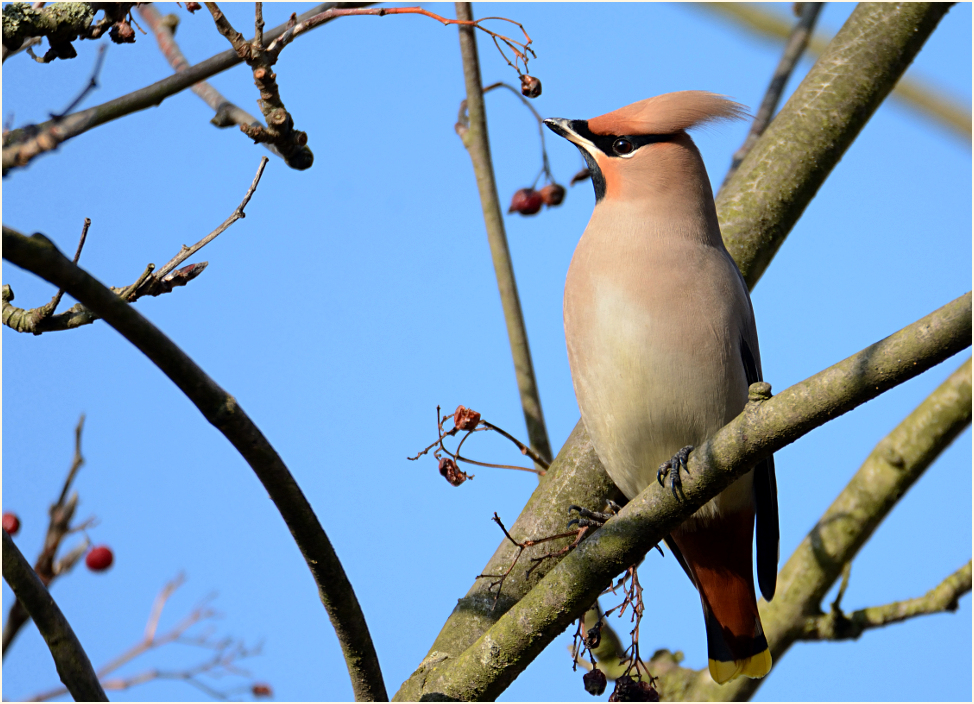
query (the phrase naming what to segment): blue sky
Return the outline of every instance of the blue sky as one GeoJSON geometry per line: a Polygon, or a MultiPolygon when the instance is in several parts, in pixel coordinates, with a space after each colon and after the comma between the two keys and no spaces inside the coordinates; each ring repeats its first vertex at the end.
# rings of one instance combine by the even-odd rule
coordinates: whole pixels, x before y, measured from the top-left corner
{"type": "MultiPolygon", "coordinates": [[[[492,512],[511,524],[536,483],[530,474],[479,468],[474,481],[454,490],[437,474],[434,460],[406,461],[435,437],[434,409],[463,403],[514,434],[526,435],[470,161],[452,128],[464,91],[456,31],[421,16],[343,18],[291,44],[276,67],[284,101],[317,156],[312,170],[295,173],[273,158],[245,217],[199,255],[210,267],[187,287],[136,305],[239,401],[279,451],[317,511],[363,604],[391,695],[421,661],[439,629],[501,539],[492,512]]],[[[217,590],[218,633],[263,643],[263,655],[244,664],[282,700],[343,700],[352,696],[340,651],[306,567],[279,516],[247,465],[161,372],[106,324],[31,338],[4,328],[3,509],[19,513],[23,526],[16,542],[31,559],[41,549],[47,513],[70,463],[77,416],[87,413],[79,517],[98,516],[90,537],[115,549],[116,563],[106,575],[78,569],[52,589],[97,668],[138,640],[155,594],[181,570],[189,576],[162,619],[170,627],[204,596],[217,590]]],[[[752,294],[766,378],[778,392],[920,318],[971,289],[971,144],[896,102],[883,104],[827,181],[752,294]]],[[[26,233],[42,231],[71,255],[85,216],[93,219],[81,264],[106,285],[130,284],[150,261],[159,265],[215,227],[237,206],[265,152],[235,131],[212,128],[206,105],[188,90],[155,107],[86,133],[3,180],[3,222],[26,233]]],[[[543,116],[588,118],[664,91],[704,88],[758,106],[781,49],[697,7],[656,4],[477,4],[475,16],[506,15],[525,24],[539,57],[530,64],[545,90],[533,104],[543,116]]],[[[761,700],[969,700],[971,696],[971,598],[965,596],[956,614],[927,617],[866,634],[856,643],[796,645],[757,692],[761,700]]],[[[971,558],[971,436],[968,428],[899,504],[855,561],[843,605],[849,610],[922,595],[971,558]]],[[[565,271],[594,203],[590,187],[570,188],[564,205],[532,217],[506,216],[505,220],[551,442],[559,448],[579,418],[564,347],[561,307],[565,271]]],[[[777,455],[783,560],[789,555],[878,441],[966,358],[966,352],[801,439],[777,455]]],[[[40,66],[21,54],[4,65],[2,115],[20,126],[65,107],[88,78],[98,44],[84,41],[75,60],[40,66]]],[[[666,608],[648,612],[641,650],[682,650],[690,667],[706,666],[705,639],[698,598],[674,560],[649,557],[642,568],[642,583],[667,596],[666,608]]],[[[532,181],[540,166],[536,123],[512,95],[497,91],[486,98],[493,155],[502,200],[532,181]]],[[[949,12],[907,73],[970,105],[971,5],[959,4],[949,12]]],[[[171,73],[150,35],[131,45],[110,47],[92,105],[140,88],[171,73]]],[[[501,697],[506,700],[587,699],[570,662],[566,632],[501,697]]],[[[57,673],[41,639],[31,626],[20,635],[4,662],[4,698],[20,698],[57,684],[57,673]]],[[[228,48],[205,11],[193,15],[166,3],[182,19],[176,38],[192,63],[228,48]]],[[[747,128],[740,123],[696,135],[713,182],[719,183],[747,128]]],[[[53,294],[52,286],[4,262],[3,277],[23,307],[41,305],[53,294]]],[[[184,667],[205,657],[188,646],[168,646],[118,673],[184,667]]],[[[211,79],[228,98],[253,113],[257,95],[245,66],[211,79]]],[[[199,692],[180,682],[159,681],[123,693],[123,699],[197,699],[199,692]]],[[[564,184],[582,164],[575,148],[552,135],[547,144],[555,175],[564,184]]],[[[502,442],[480,437],[466,445],[474,457],[514,463],[521,455],[502,442]]],[[[517,77],[481,36],[484,84],[517,77]]],[[[837,31],[853,6],[829,4],[818,26],[837,31]]],[[[252,5],[224,8],[238,30],[252,33],[252,5]]],[[[267,26],[284,21],[291,7],[267,4],[267,26]]],[[[428,8],[453,16],[452,4],[428,8]]]]}

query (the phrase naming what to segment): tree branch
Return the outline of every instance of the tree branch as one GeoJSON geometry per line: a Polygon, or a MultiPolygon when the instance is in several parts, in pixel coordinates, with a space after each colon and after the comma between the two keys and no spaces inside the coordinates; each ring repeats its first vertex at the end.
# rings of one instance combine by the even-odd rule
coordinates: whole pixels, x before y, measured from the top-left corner
{"type": "Polygon", "coordinates": [[[783,91],[794,69],[805,50],[823,4],[819,2],[805,2],[799,20],[790,34],[783,53],[745,141],[733,156],[731,166],[724,178],[725,185],[736,172],[741,163],[770,123],[780,100],[783,91]]]}
{"type": "MultiPolygon", "coordinates": [[[[306,133],[295,129],[293,118],[284,105],[273,67],[277,61],[279,53],[265,48],[263,42],[263,32],[262,3],[256,3],[255,38],[248,43],[241,33],[237,32],[215,2],[205,2],[206,6],[214,20],[218,30],[230,43],[238,55],[242,57],[251,69],[255,85],[260,93],[259,107],[266,120],[266,125],[240,125],[241,131],[258,143],[269,143],[274,145],[288,166],[297,170],[305,170],[312,166],[314,159],[313,153],[307,145],[308,137],[306,133]]],[[[288,24],[289,28],[294,22],[293,18],[288,24]]]]}
{"type": "MultiPolygon", "coordinates": [[[[504,226],[491,158],[481,78],[474,26],[462,25],[459,29],[460,42],[467,96],[466,102],[469,115],[469,127],[460,135],[472,161],[480,196],[484,218],[515,368],[515,373],[528,432],[529,443],[544,459],[550,461],[552,452],[544,420],[536,378],[504,226]]],[[[472,11],[469,3],[456,3],[457,18],[466,22],[472,22],[472,11]]]]}
{"type": "MultiPolygon", "coordinates": [[[[776,663],[795,641],[801,639],[809,617],[822,615],[821,603],[828,591],[886,516],[941,452],[970,424],[972,396],[971,363],[969,358],[874,448],[858,471],[779,571],[777,592],[771,604],[760,602],[762,622],[776,663]]],[[[761,684],[760,680],[739,679],[720,687],[704,677],[687,697],[698,700],[712,700],[716,697],[731,700],[748,700],[761,684]]]]}
{"type": "MultiPolygon", "coordinates": [[[[152,3],[143,3],[136,7],[139,14],[146,22],[155,35],[160,50],[175,72],[190,70],[190,65],[174,39],[174,31],[179,22],[179,17],[172,13],[163,18],[152,3]]],[[[227,99],[208,82],[201,81],[191,86],[191,90],[197,95],[216,113],[209,122],[220,129],[233,125],[244,126],[263,126],[258,119],[227,99]]],[[[281,157],[280,153],[274,145],[265,142],[264,146],[275,155],[281,157]]]]}
{"type": "Polygon", "coordinates": [[[724,242],[737,263],[749,287],[753,289],[776,252],[825,179],[914,58],[950,6],[942,3],[861,3],[855,10],[725,187],[718,194],[716,200],[724,242]]]}
{"type": "Polygon", "coordinates": [[[807,641],[821,641],[856,640],[864,631],[904,621],[918,616],[956,611],[960,597],[972,591],[972,562],[969,562],[921,597],[858,610],[847,615],[838,610],[806,619],[803,631],[798,640],[807,641]]]}
{"type": "MultiPolygon", "coordinates": [[[[72,462],[58,498],[49,508],[49,521],[43,547],[34,565],[34,572],[47,589],[57,577],[70,571],[81,557],[85,554],[89,545],[87,538],[58,561],[56,560],[58,551],[65,536],[77,529],[71,525],[79,499],[77,492],[68,496],[71,486],[84,461],[81,451],[81,441],[85,418],[83,413],[75,429],[75,448],[72,462]]],[[[3,627],[2,638],[2,655],[4,659],[9,647],[23,626],[30,618],[28,612],[18,599],[11,606],[3,627]]]]}
{"type": "Polygon", "coordinates": [[[62,288],[114,328],[141,351],[186,394],[207,420],[225,436],[251,466],[285,521],[312,574],[345,656],[356,700],[385,700],[385,689],[374,646],[358,601],[339,560],[313,509],[281,458],[233,397],[218,385],[177,346],[131,306],[61,254],[43,234],[26,237],[6,227],[3,231],[3,257],[62,288]]]}
{"type": "Polygon", "coordinates": [[[110,31],[111,40],[116,43],[131,43],[135,38],[129,38],[120,30],[134,3],[112,3],[100,5],[88,2],[54,3],[45,8],[34,7],[22,2],[12,2],[3,7],[3,61],[9,55],[24,48],[24,44],[33,38],[47,37],[50,47],[43,58],[37,60],[47,64],[57,58],[68,59],[76,57],[77,53],[71,42],[77,39],[96,39],[102,36],[106,31],[110,31]],[[103,18],[95,23],[94,17],[101,10],[104,14],[103,18]]]}
{"type": "MultiPolygon", "coordinates": [[[[237,221],[245,217],[245,208],[256,190],[268,161],[267,157],[262,157],[255,176],[240,204],[223,223],[191,247],[183,245],[179,253],[156,273],[154,264],[150,264],[139,278],[131,285],[121,288],[111,287],[124,301],[133,302],[144,296],[158,296],[170,292],[176,287],[184,286],[201,274],[209,262],[192,264],[174,271],[183,262],[212,241],[237,221]]],[[[8,284],[2,287],[2,323],[19,332],[29,332],[37,335],[48,332],[72,329],[95,322],[99,317],[80,302],[64,313],[57,315],[51,315],[64,292],[62,288],[51,302],[42,307],[26,310],[13,306],[14,293],[8,284]]],[[[73,264],[77,262],[90,221],[86,222],[73,264]]]]}
{"type": "MultiPolygon", "coordinates": [[[[688,479],[684,481],[685,499],[679,500],[668,491],[652,483],[617,515],[548,572],[539,583],[511,607],[511,598],[498,604],[507,612],[468,638],[471,645],[461,652],[438,651],[425,660],[422,684],[411,679],[396,697],[443,696],[465,700],[495,698],[569,623],[589,608],[613,577],[639,559],[697,509],[764,458],[812,430],[939,363],[971,344],[971,296],[970,292],[902,330],[771,398],[769,385],[763,382],[751,385],[749,405],[733,420],[690,454],[688,479]]],[[[561,468],[557,459],[547,476],[559,476],[561,468]]],[[[786,589],[788,584],[783,571],[778,584],[786,589]]]]}
{"type": "Polygon", "coordinates": [[[3,577],[19,600],[26,608],[48,646],[54,660],[59,676],[76,701],[108,701],[88,658],[67,620],[43,584],[6,531],[2,531],[2,567],[3,577]]]}
{"type": "MultiPolygon", "coordinates": [[[[2,155],[2,174],[6,175],[10,169],[24,166],[37,156],[52,150],[62,143],[93,128],[135,112],[161,104],[164,100],[199,82],[243,62],[232,48],[191,67],[141,89],[99,105],[67,116],[59,122],[48,121],[38,125],[12,130],[4,136],[2,155]]],[[[362,3],[324,3],[302,14],[299,19],[313,16],[330,7],[358,6],[362,3]]],[[[288,27],[286,23],[264,33],[265,41],[269,41],[283,34],[288,27]]]]}
{"type": "MultiPolygon", "coordinates": [[[[939,123],[970,143],[972,136],[972,119],[970,105],[961,103],[929,86],[925,81],[904,76],[893,89],[891,96],[902,104],[939,123]]],[[[763,11],[756,3],[732,2],[704,2],[691,5],[721,14],[754,32],[768,37],[787,39],[791,30],[789,22],[775,13],[763,11]]],[[[808,52],[816,57],[826,50],[829,40],[815,34],[809,41],[808,52]]]]}

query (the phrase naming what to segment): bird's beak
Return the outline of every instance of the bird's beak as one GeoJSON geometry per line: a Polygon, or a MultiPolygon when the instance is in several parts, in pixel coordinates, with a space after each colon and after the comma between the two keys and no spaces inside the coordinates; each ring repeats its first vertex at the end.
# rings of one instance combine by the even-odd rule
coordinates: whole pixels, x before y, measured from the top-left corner
{"type": "Polygon", "coordinates": [[[548,118],[543,120],[544,124],[555,133],[563,137],[574,144],[584,152],[586,152],[594,156],[598,150],[591,140],[581,135],[587,132],[587,121],[583,120],[572,120],[561,118],[548,118]]]}
{"type": "Polygon", "coordinates": [[[558,135],[563,137],[578,145],[582,139],[573,128],[572,124],[574,121],[562,118],[546,118],[543,121],[546,126],[558,135]]]}

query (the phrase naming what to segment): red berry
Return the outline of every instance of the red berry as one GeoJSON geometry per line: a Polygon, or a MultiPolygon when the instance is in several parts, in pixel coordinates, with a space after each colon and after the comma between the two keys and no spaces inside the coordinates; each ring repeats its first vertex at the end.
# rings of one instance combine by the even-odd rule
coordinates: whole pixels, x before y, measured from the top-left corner
{"type": "Polygon", "coordinates": [[[508,213],[517,212],[526,215],[531,215],[535,214],[541,209],[543,202],[541,194],[532,188],[522,188],[517,191],[512,198],[508,213]]]}
{"type": "Polygon", "coordinates": [[[2,528],[10,535],[14,535],[19,531],[20,523],[18,516],[11,512],[4,512],[2,516],[2,528]]]}
{"type": "Polygon", "coordinates": [[[112,565],[114,557],[111,549],[106,546],[96,546],[90,550],[85,559],[86,566],[91,570],[97,572],[105,571],[112,565]]]}
{"type": "Polygon", "coordinates": [[[560,185],[556,183],[550,183],[542,188],[539,192],[545,205],[550,207],[560,205],[565,197],[565,189],[560,185]]]}

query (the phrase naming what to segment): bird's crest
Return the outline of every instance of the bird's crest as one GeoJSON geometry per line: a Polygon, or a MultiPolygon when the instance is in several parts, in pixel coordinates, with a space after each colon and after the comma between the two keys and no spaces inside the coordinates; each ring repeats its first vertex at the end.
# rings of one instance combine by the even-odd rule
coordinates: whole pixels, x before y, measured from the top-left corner
{"type": "Polygon", "coordinates": [[[664,135],[719,121],[745,119],[748,115],[746,107],[723,96],[705,91],[688,90],[663,94],[634,103],[598,117],[588,120],[588,127],[593,133],[601,135],[664,135]]]}

